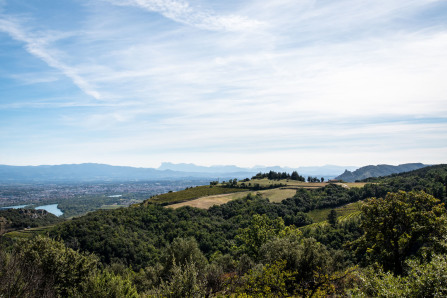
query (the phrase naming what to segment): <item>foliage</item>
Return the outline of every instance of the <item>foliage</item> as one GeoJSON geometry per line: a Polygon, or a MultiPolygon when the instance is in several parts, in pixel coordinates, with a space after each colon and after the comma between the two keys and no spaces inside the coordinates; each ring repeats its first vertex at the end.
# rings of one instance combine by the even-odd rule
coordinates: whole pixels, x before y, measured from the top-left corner
{"type": "Polygon", "coordinates": [[[197,241],[193,238],[176,238],[167,248],[163,262],[164,266],[163,272],[162,274],[166,276],[170,274],[174,267],[182,268],[188,264],[194,264],[194,268],[200,271],[203,271],[208,263],[206,258],[200,250],[198,246],[197,241]]]}
{"type": "Polygon", "coordinates": [[[327,219],[329,224],[333,227],[336,227],[337,221],[337,214],[336,210],[332,209],[328,215],[327,219]]]}
{"type": "MultiPolygon", "coordinates": [[[[63,239],[65,244],[43,237],[19,242],[12,250],[0,250],[0,296],[63,296],[75,296],[82,291],[83,296],[134,297],[140,295],[153,297],[269,296],[273,297],[370,296],[436,297],[446,295],[446,259],[443,238],[446,234],[445,207],[434,197],[419,191],[387,193],[401,186],[402,176],[393,176],[367,184],[361,188],[346,188],[335,184],[315,189],[298,189],[294,197],[275,204],[255,194],[204,210],[188,207],[173,209],[150,203],[114,210],[93,212],[55,226],[50,231],[50,236],[63,239]],[[363,210],[346,216],[337,207],[369,198],[363,210]],[[313,224],[306,212],[320,210],[325,220],[332,208],[339,214],[328,219],[331,223],[313,224]],[[396,247],[402,271],[396,270],[394,259],[396,247]],[[366,266],[367,262],[374,264],[368,268],[359,268],[359,273],[354,275],[356,265],[366,266]],[[66,269],[79,264],[79,269],[66,269]],[[97,258],[84,252],[97,254],[97,258]],[[83,268],[90,268],[87,273],[83,268]]],[[[427,189],[444,182],[444,166],[408,176],[415,183],[410,185],[427,189]]],[[[179,197],[206,189],[229,189],[236,183],[232,178],[226,187],[212,185],[170,194],[179,197]]]]}
{"type": "Polygon", "coordinates": [[[99,271],[97,258],[91,255],[85,255],[66,247],[63,243],[41,236],[28,240],[19,240],[13,246],[11,251],[0,250],[0,296],[11,297],[139,297],[130,280],[117,276],[107,270],[99,271]]]}
{"type": "Polygon", "coordinates": [[[306,212],[316,209],[323,209],[329,207],[334,207],[338,206],[359,200],[360,196],[355,195],[357,191],[354,189],[350,192],[349,190],[342,187],[334,184],[330,184],[322,188],[313,190],[302,189],[298,189],[295,196],[292,198],[286,199],[281,203],[297,211],[306,212]]]}
{"type": "Polygon", "coordinates": [[[366,269],[358,273],[357,286],[351,291],[353,296],[360,297],[447,297],[447,255],[434,255],[429,263],[421,263],[416,260],[411,260],[407,261],[407,268],[405,276],[398,276],[380,269],[375,270],[371,268],[366,269]]]}
{"type": "Polygon", "coordinates": [[[287,290],[290,295],[311,296],[317,293],[325,293],[326,295],[334,292],[334,287],[333,283],[339,279],[344,278],[344,274],[337,271],[341,266],[326,247],[312,238],[292,237],[289,236],[281,238],[276,238],[264,244],[260,250],[260,258],[263,263],[270,264],[281,261],[285,261],[285,268],[290,274],[291,279],[287,283],[287,290]]]}
{"type": "Polygon", "coordinates": [[[131,280],[120,275],[116,275],[108,270],[104,270],[104,271],[96,273],[90,276],[90,278],[82,292],[80,294],[85,297],[111,297],[118,298],[122,297],[135,298],[140,297],[133,284],[131,280]]]}
{"type": "MultiPolygon", "coordinates": [[[[443,202],[445,202],[447,195],[447,165],[441,164],[442,165],[429,166],[416,170],[399,174],[395,174],[385,177],[364,179],[364,181],[371,182],[388,187],[390,192],[397,192],[401,190],[408,192],[414,190],[421,190],[432,195],[443,202]]],[[[375,197],[384,195],[371,195],[375,197]]]]}
{"type": "Polygon", "coordinates": [[[292,174],[290,174],[286,172],[276,172],[271,170],[269,173],[264,173],[260,172],[251,178],[254,179],[262,179],[266,178],[270,180],[276,180],[287,179],[305,182],[305,178],[303,176],[299,175],[297,171],[293,171],[292,174]]]}
{"type": "Polygon", "coordinates": [[[241,244],[238,248],[239,251],[246,253],[250,256],[255,257],[258,255],[258,252],[262,245],[275,236],[277,236],[285,228],[283,220],[281,218],[271,219],[265,214],[261,215],[256,214],[253,217],[248,227],[240,230],[236,238],[241,244]]]}
{"type": "Polygon", "coordinates": [[[446,220],[445,216],[446,212],[444,205],[432,196],[422,192],[408,192],[401,191],[398,193],[390,193],[384,198],[371,198],[362,208],[362,223],[361,225],[365,232],[359,242],[367,248],[367,253],[371,260],[376,261],[383,265],[385,270],[391,270],[396,274],[402,274],[403,270],[402,263],[410,256],[415,254],[424,246],[433,246],[444,237],[446,230],[446,220]]]}
{"type": "Polygon", "coordinates": [[[171,268],[170,277],[166,280],[162,280],[161,284],[156,288],[149,292],[148,291],[149,296],[160,297],[203,297],[206,291],[204,282],[199,276],[201,272],[199,271],[194,262],[188,262],[183,265],[175,265],[171,268]]]}
{"type": "Polygon", "coordinates": [[[96,259],[92,257],[79,254],[73,250],[65,247],[62,243],[46,238],[39,236],[31,241],[19,241],[14,247],[13,253],[8,255],[3,255],[3,261],[4,265],[1,278],[2,292],[8,295],[27,297],[40,296],[45,296],[51,293],[57,296],[72,296],[82,291],[83,284],[88,281],[90,272],[96,267],[96,259]]]}
{"type": "Polygon", "coordinates": [[[253,295],[255,297],[279,297],[277,296],[285,297],[289,296],[285,285],[293,281],[292,273],[285,269],[286,265],[286,261],[276,261],[278,262],[250,270],[247,274],[243,276],[243,285],[236,289],[236,293],[249,295],[253,295]]]}

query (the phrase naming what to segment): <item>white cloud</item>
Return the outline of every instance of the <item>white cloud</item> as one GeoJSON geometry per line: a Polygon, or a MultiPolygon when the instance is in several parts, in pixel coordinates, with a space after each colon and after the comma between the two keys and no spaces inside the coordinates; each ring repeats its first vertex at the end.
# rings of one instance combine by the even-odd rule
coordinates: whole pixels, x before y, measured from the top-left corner
{"type": "Polygon", "coordinates": [[[203,29],[210,30],[243,31],[252,30],[258,28],[263,24],[259,21],[238,15],[218,15],[209,10],[198,9],[191,6],[188,2],[181,0],[127,0],[123,1],[115,0],[105,0],[115,5],[124,6],[134,6],[139,7],[148,11],[159,13],[165,17],[177,22],[197,27],[203,29]]]}
{"type": "MultiPolygon", "coordinates": [[[[223,163],[260,163],[292,165],[335,163],[355,164],[389,162],[408,162],[411,156],[397,153],[412,147],[416,157],[418,152],[433,152],[438,160],[447,152],[445,116],[447,112],[447,86],[444,81],[447,73],[447,32],[440,26],[395,24],[402,19],[410,19],[427,1],[398,1],[360,2],[344,0],[322,4],[318,1],[253,1],[234,4],[208,3],[214,10],[204,10],[195,2],[142,0],[85,2],[86,15],[79,16],[78,28],[52,36],[58,24],[44,23],[38,26],[10,21],[1,21],[0,28],[25,44],[28,51],[68,77],[87,94],[107,101],[79,103],[75,97],[54,101],[44,101],[30,106],[42,109],[53,106],[65,110],[57,116],[58,125],[73,133],[70,138],[53,142],[70,144],[74,155],[78,152],[94,161],[95,155],[107,162],[104,152],[130,161],[145,160],[146,165],[162,160],[208,164],[223,163]],[[125,9],[119,5],[138,7],[143,9],[125,9]],[[171,20],[187,26],[172,26],[171,20]],[[166,17],[162,18],[145,11],[155,12],[166,17]]],[[[0,108],[19,107],[24,103],[4,104],[0,108]]],[[[412,161],[427,161],[429,157],[412,161]]]]}
{"type": "Polygon", "coordinates": [[[97,91],[79,74],[77,69],[66,64],[59,60],[56,53],[48,48],[48,44],[58,38],[54,31],[40,36],[34,36],[25,31],[21,26],[12,20],[9,20],[5,19],[0,19],[0,30],[7,33],[16,40],[25,43],[25,49],[31,54],[40,59],[52,67],[58,70],[73,81],[73,83],[81,89],[86,94],[96,99],[101,99],[101,94],[97,91]]]}

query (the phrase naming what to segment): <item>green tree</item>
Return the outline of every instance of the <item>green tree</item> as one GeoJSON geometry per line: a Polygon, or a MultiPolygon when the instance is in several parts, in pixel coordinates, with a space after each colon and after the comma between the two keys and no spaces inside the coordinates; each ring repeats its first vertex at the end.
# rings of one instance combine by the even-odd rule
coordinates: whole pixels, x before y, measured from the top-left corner
{"type": "Polygon", "coordinates": [[[38,236],[33,239],[20,241],[15,244],[12,252],[7,255],[3,255],[3,265],[0,270],[0,296],[4,293],[6,297],[53,297],[51,296],[64,297],[75,296],[83,291],[84,287],[89,280],[91,273],[95,271],[97,267],[97,259],[90,255],[83,255],[78,252],[66,247],[63,243],[42,236],[38,236]]]}
{"type": "Polygon", "coordinates": [[[194,267],[199,271],[203,271],[207,264],[207,259],[199,249],[197,241],[193,238],[176,238],[172,243],[166,250],[166,254],[163,261],[164,265],[164,269],[162,275],[164,277],[169,277],[172,273],[173,268],[182,268],[182,266],[185,266],[190,263],[194,264],[194,267]]]}
{"type": "Polygon", "coordinates": [[[381,269],[377,270],[370,268],[358,272],[359,278],[357,279],[358,283],[351,292],[353,297],[447,297],[447,255],[434,255],[429,263],[420,263],[416,260],[409,260],[406,264],[406,276],[396,276],[389,272],[385,272],[381,269]]]}
{"type": "Polygon", "coordinates": [[[80,296],[87,297],[110,297],[117,298],[121,297],[132,298],[138,298],[139,296],[137,292],[130,279],[113,273],[107,270],[101,272],[97,272],[91,276],[89,281],[82,292],[80,296]]]}
{"type": "Polygon", "coordinates": [[[242,280],[243,280],[242,286],[241,286],[235,290],[239,294],[245,295],[248,297],[265,297],[285,297],[289,296],[285,285],[293,280],[292,273],[285,269],[286,265],[286,261],[277,261],[275,263],[253,269],[243,276],[242,280]]]}
{"type": "Polygon", "coordinates": [[[161,284],[147,293],[149,297],[170,297],[174,298],[193,297],[204,297],[206,292],[205,286],[206,286],[204,279],[201,277],[202,273],[196,266],[196,264],[192,261],[188,261],[187,263],[178,265],[174,264],[171,269],[169,278],[161,281],[161,284]]]}
{"type": "Polygon", "coordinates": [[[264,243],[276,236],[285,229],[284,222],[282,218],[270,219],[266,214],[260,215],[257,214],[253,216],[249,226],[245,229],[241,229],[236,237],[237,240],[242,243],[239,248],[242,252],[246,253],[252,257],[257,258],[259,250],[264,243]]]}
{"type": "Polygon", "coordinates": [[[264,263],[269,264],[273,264],[284,261],[285,265],[284,270],[290,273],[289,278],[286,282],[286,288],[289,294],[293,296],[306,297],[311,297],[315,296],[322,297],[333,294],[335,290],[334,285],[337,281],[344,279],[349,272],[349,270],[345,272],[338,271],[341,264],[337,264],[330,251],[323,245],[312,238],[303,238],[290,235],[283,238],[274,238],[263,245],[260,250],[260,260],[264,263]]]}
{"type": "Polygon", "coordinates": [[[333,227],[335,227],[337,224],[337,213],[335,209],[332,209],[328,215],[327,219],[329,224],[333,227]]]}
{"type": "Polygon", "coordinates": [[[432,196],[423,192],[407,192],[401,191],[397,193],[388,193],[385,198],[371,198],[362,208],[362,227],[365,233],[359,241],[367,249],[367,253],[371,260],[379,262],[383,266],[385,270],[390,270],[395,274],[400,276],[403,272],[403,263],[409,256],[417,254],[423,246],[427,249],[429,248],[433,249],[439,244],[446,232],[446,211],[443,204],[438,200],[432,196]]]}

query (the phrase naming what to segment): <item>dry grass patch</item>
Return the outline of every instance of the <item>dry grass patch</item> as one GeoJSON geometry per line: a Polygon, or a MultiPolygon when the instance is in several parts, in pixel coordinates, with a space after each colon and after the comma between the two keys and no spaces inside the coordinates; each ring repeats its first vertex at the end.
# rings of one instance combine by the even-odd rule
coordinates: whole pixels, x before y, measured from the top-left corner
{"type": "Polygon", "coordinates": [[[277,203],[289,198],[293,197],[296,193],[296,189],[286,188],[276,188],[278,189],[273,189],[265,190],[257,192],[258,193],[264,198],[268,198],[271,202],[275,202],[277,203]]]}
{"type": "Polygon", "coordinates": [[[248,195],[251,192],[242,192],[230,194],[226,194],[210,196],[203,197],[196,199],[184,202],[172,204],[165,207],[176,209],[181,207],[188,206],[203,209],[208,209],[215,205],[221,205],[227,203],[232,200],[242,198],[248,195]]]}
{"type": "Polygon", "coordinates": [[[272,202],[280,202],[285,199],[293,197],[296,193],[296,189],[282,188],[275,188],[277,189],[272,189],[257,191],[248,191],[236,193],[210,196],[207,196],[192,200],[184,202],[172,204],[165,207],[177,209],[181,207],[186,206],[194,207],[202,209],[207,209],[215,205],[221,205],[227,203],[232,200],[239,199],[245,197],[250,193],[255,194],[259,194],[263,198],[268,198],[272,202]]]}
{"type": "Polygon", "coordinates": [[[336,183],[339,184],[343,184],[347,186],[349,188],[357,187],[358,188],[364,187],[367,183],[361,182],[351,182],[353,183],[347,182],[349,183],[336,183]]]}

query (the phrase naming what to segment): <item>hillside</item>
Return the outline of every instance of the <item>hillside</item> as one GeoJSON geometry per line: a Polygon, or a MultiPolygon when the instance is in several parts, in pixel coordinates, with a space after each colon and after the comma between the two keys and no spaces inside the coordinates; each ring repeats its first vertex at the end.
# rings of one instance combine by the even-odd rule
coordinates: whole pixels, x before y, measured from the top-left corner
{"type": "MultiPolygon", "coordinates": [[[[321,187],[304,188],[297,185],[286,185],[288,191],[294,188],[290,198],[278,198],[273,203],[267,198],[280,188],[271,188],[269,193],[260,191],[236,198],[224,204],[203,209],[188,207],[168,208],[150,199],[143,204],[135,204],[127,208],[97,211],[47,228],[44,232],[61,242],[29,237],[29,242],[18,241],[12,254],[2,261],[28,256],[50,256],[41,263],[27,260],[25,272],[32,266],[45,266],[65,259],[52,257],[56,247],[70,261],[88,256],[97,258],[98,266],[92,269],[98,275],[91,277],[89,290],[133,289],[136,294],[129,297],[212,297],[233,296],[276,297],[280,296],[313,297],[308,293],[315,292],[327,296],[345,296],[365,290],[363,297],[382,296],[366,290],[371,281],[396,292],[394,283],[405,283],[407,276],[423,276],[427,280],[411,281],[411,286],[399,284],[397,289],[428,289],[424,286],[436,282],[441,285],[447,281],[447,255],[436,250],[444,239],[447,227],[446,209],[439,201],[446,201],[447,165],[438,165],[385,177],[368,179],[369,183],[359,183],[356,187],[326,183],[313,183],[321,187]],[[385,240],[375,245],[381,239],[388,239],[379,233],[395,233],[396,229],[389,220],[390,209],[398,221],[403,232],[396,244],[405,246],[394,251],[385,240]],[[419,258],[421,249],[434,254],[433,261],[419,258]],[[389,230],[374,230],[377,225],[370,222],[387,222],[389,230]],[[400,253],[397,263],[391,262],[389,250],[400,253]],[[404,273],[401,265],[410,258],[419,260],[407,265],[404,273]],[[385,271],[375,271],[379,263],[385,271]],[[389,285],[389,279],[396,277],[396,281],[389,285]],[[427,272],[432,274],[414,274],[417,272],[427,272]]],[[[200,195],[211,195],[241,189],[212,185],[190,188],[158,197],[163,201],[191,199],[200,195]]],[[[66,283],[64,279],[53,278],[60,271],[50,270],[45,274],[67,287],[84,289],[80,282],[66,283]]],[[[0,295],[2,278],[9,275],[9,266],[0,267],[0,295]]],[[[266,186],[279,180],[257,180],[266,186]]],[[[57,268],[71,268],[62,262],[57,268]]],[[[107,295],[102,296],[128,297],[125,295],[107,295]]],[[[254,184],[253,180],[242,182],[254,184]]],[[[401,296],[392,291],[394,297],[401,296]]]]}
{"type": "Polygon", "coordinates": [[[422,168],[428,166],[421,163],[409,163],[407,164],[403,164],[396,166],[383,164],[374,166],[375,165],[369,165],[358,169],[352,172],[347,170],[342,174],[336,177],[335,179],[342,180],[348,182],[354,182],[360,180],[366,179],[372,177],[381,177],[403,172],[406,172],[422,168]]]}
{"type": "Polygon", "coordinates": [[[64,220],[44,210],[38,209],[37,210],[31,209],[6,209],[4,210],[0,210],[0,235],[12,231],[27,228],[33,228],[37,227],[50,225],[62,222],[64,220]]]}

